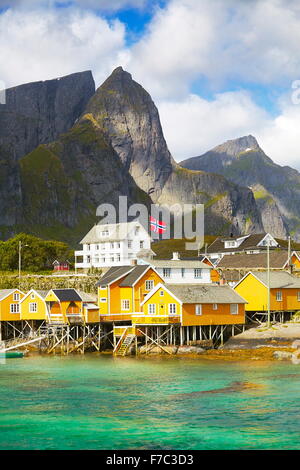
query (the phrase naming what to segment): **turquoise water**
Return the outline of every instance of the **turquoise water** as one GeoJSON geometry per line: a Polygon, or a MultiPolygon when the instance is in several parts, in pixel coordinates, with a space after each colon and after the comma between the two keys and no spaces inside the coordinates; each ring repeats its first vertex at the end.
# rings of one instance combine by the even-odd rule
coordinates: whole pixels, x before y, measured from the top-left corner
{"type": "Polygon", "coordinates": [[[6,360],[6,364],[0,364],[0,449],[214,449],[300,449],[299,407],[300,389],[300,366],[289,363],[273,363],[243,362],[239,363],[205,361],[197,359],[163,358],[146,359],[132,358],[115,358],[108,356],[87,355],[72,357],[46,357],[40,356],[6,360]]]}

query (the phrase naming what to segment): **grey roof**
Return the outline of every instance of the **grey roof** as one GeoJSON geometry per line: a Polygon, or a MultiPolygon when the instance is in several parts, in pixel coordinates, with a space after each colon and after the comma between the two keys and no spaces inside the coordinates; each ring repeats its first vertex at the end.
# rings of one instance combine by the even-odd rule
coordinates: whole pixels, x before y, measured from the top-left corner
{"type": "Polygon", "coordinates": [[[168,284],[166,287],[180,300],[184,303],[215,303],[219,304],[240,303],[247,303],[245,299],[244,299],[234,291],[231,287],[227,286],[201,284],[168,284]]]}
{"type": "Polygon", "coordinates": [[[107,242],[121,241],[126,239],[129,234],[133,231],[136,226],[142,227],[145,230],[141,223],[136,220],[135,221],[127,222],[116,224],[98,224],[93,227],[81,241],[80,244],[85,244],[107,242]],[[101,237],[101,232],[106,229],[109,230],[111,234],[106,237],[101,237]]]}
{"type": "Polygon", "coordinates": [[[119,278],[128,274],[134,269],[134,266],[118,266],[114,267],[111,267],[100,279],[96,284],[96,286],[104,286],[109,284],[113,282],[119,278]]]}
{"type": "Polygon", "coordinates": [[[0,290],[0,300],[4,299],[7,296],[14,292],[17,289],[2,289],[4,290],[0,290]]]}
{"type": "Polygon", "coordinates": [[[55,294],[60,301],[80,301],[82,300],[78,293],[75,289],[53,289],[54,294],[55,294]]]}
{"type": "Polygon", "coordinates": [[[141,249],[137,254],[137,258],[149,257],[149,256],[153,257],[151,256],[156,256],[156,253],[151,249],[141,249]]]}
{"type": "Polygon", "coordinates": [[[83,302],[89,302],[94,303],[97,299],[97,295],[92,295],[94,294],[84,292],[82,291],[78,291],[79,294],[83,302]]]}
{"type": "MultiPolygon", "coordinates": [[[[242,268],[251,269],[267,269],[267,255],[264,251],[264,253],[252,254],[246,254],[246,253],[230,255],[224,255],[223,257],[217,265],[217,268],[223,268],[228,269],[232,268],[239,269],[237,268],[244,269],[242,268]]],[[[280,250],[270,251],[270,267],[273,269],[282,269],[286,264],[288,260],[288,252],[280,250]]]]}
{"type": "Polygon", "coordinates": [[[45,299],[49,291],[41,290],[35,290],[34,288],[34,291],[44,299],[44,297],[45,299]]]}
{"type": "Polygon", "coordinates": [[[168,259],[170,260],[151,260],[150,264],[156,268],[194,268],[211,269],[212,267],[198,260],[181,260],[183,259],[177,260],[172,260],[168,259]]]}
{"type": "MultiPolygon", "coordinates": [[[[285,271],[270,271],[270,288],[300,288],[300,278],[298,278],[285,271]]],[[[258,279],[266,285],[268,281],[267,277],[268,275],[266,271],[262,272],[263,271],[251,271],[258,279]]]]}
{"type": "Polygon", "coordinates": [[[120,284],[121,287],[132,287],[139,278],[148,270],[149,266],[150,265],[137,265],[139,266],[135,266],[133,270],[126,276],[120,284]]]}

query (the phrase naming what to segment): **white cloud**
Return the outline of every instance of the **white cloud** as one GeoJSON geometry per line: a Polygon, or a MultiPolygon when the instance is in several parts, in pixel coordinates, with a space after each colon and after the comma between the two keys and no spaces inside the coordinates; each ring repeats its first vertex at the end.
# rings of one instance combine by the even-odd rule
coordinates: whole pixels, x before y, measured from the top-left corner
{"type": "Polygon", "coordinates": [[[264,110],[256,106],[247,92],[227,92],[229,93],[218,94],[213,101],[208,101],[196,95],[190,95],[184,100],[176,102],[165,101],[159,102],[159,107],[162,124],[167,142],[174,157],[177,161],[194,156],[200,155],[206,151],[223,142],[229,139],[233,139],[242,135],[255,134],[260,127],[268,121],[268,115],[264,110]]]}
{"type": "Polygon", "coordinates": [[[8,10],[0,16],[0,52],[1,58],[0,79],[9,86],[36,80],[47,79],[92,68],[97,83],[101,82],[110,74],[112,70],[126,59],[125,38],[125,26],[118,21],[110,23],[95,14],[74,9],[65,10],[63,16],[58,10],[51,10],[42,11],[30,11],[8,10]]]}
{"type": "Polygon", "coordinates": [[[159,110],[166,140],[171,152],[176,160],[180,161],[190,157],[200,155],[227,140],[251,134],[255,136],[265,153],[277,163],[281,165],[287,165],[300,170],[300,150],[299,139],[300,117],[300,105],[293,104],[289,96],[285,96],[281,103],[281,110],[275,118],[269,114],[262,108],[256,105],[247,91],[217,94],[213,101],[203,99],[196,95],[190,95],[185,99],[177,102],[173,101],[163,101],[159,103],[159,110]]]}
{"type": "Polygon", "coordinates": [[[225,0],[171,0],[166,8],[158,10],[142,40],[133,48],[130,66],[138,78],[158,97],[178,97],[188,93],[192,83],[202,77],[207,79],[214,90],[218,90],[220,83],[224,84],[229,80],[264,83],[271,85],[285,84],[290,81],[298,78],[300,67],[299,45],[300,41],[300,10],[298,2],[290,0],[225,0]]]}
{"type": "MultiPolygon", "coordinates": [[[[90,8],[98,10],[112,11],[116,11],[125,8],[135,7],[136,8],[142,8],[145,6],[146,0],[71,0],[72,5],[86,8],[90,8]]],[[[67,0],[0,0],[0,7],[23,7],[27,8],[38,7],[52,7],[60,4],[62,5],[71,3],[67,0]]]]}

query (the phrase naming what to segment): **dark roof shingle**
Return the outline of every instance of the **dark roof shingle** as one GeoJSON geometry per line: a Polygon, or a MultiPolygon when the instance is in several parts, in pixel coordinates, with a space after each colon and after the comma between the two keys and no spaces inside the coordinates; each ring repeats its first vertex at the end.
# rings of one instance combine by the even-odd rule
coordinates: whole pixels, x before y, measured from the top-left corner
{"type": "Polygon", "coordinates": [[[75,289],[53,289],[53,291],[57,298],[61,301],[80,301],[82,300],[78,293],[75,289]]]}

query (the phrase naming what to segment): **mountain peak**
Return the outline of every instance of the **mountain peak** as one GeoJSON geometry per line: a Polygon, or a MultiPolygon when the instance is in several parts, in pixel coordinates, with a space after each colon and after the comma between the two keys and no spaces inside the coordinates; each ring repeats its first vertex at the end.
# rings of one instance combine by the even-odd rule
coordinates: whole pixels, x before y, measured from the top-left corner
{"type": "Polygon", "coordinates": [[[222,153],[235,158],[242,152],[253,150],[257,151],[260,150],[259,144],[254,136],[250,135],[247,136],[243,136],[237,139],[229,140],[222,144],[215,147],[212,151],[216,153],[222,153]]]}

